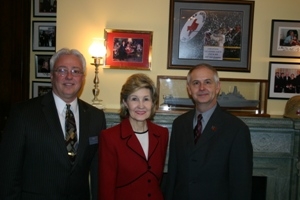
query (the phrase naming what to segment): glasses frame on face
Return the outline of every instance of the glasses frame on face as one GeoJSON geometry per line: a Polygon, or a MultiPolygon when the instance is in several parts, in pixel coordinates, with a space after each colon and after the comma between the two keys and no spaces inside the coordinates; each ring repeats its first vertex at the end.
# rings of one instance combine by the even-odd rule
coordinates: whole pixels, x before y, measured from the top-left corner
{"type": "Polygon", "coordinates": [[[76,68],[74,68],[70,70],[66,69],[68,68],[59,67],[59,68],[52,70],[52,71],[57,73],[59,76],[64,77],[68,75],[69,72],[70,74],[71,72],[72,76],[77,77],[83,76],[84,74],[85,73],[81,70],[76,68]]]}

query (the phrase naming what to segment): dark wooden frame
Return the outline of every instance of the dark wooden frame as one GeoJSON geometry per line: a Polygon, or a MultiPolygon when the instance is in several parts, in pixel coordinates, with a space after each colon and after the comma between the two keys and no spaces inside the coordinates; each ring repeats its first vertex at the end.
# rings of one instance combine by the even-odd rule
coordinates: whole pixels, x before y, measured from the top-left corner
{"type": "Polygon", "coordinates": [[[300,58],[300,37],[299,38],[300,32],[300,21],[292,20],[274,20],[276,19],[272,20],[271,34],[270,51],[270,57],[277,57],[296,58],[300,58]],[[297,40],[299,44],[295,45],[289,45],[284,43],[284,39],[289,35],[287,35],[289,31],[292,31],[297,33],[297,40]]]}
{"type": "Polygon", "coordinates": [[[200,63],[208,63],[215,67],[221,71],[250,72],[251,64],[252,35],[254,8],[254,1],[205,1],[199,0],[193,1],[175,0],[171,0],[170,5],[169,28],[168,61],[167,69],[189,69],[200,63]],[[222,53],[216,52],[223,48],[208,48],[204,51],[204,39],[207,34],[209,29],[214,29],[219,28],[223,24],[227,30],[232,30],[227,28],[227,26],[234,26],[238,24],[225,24],[230,22],[229,21],[220,21],[216,24],[209,20],[214,12],[219,13],[220,18],[224,20],[223,15],[230,16],[234,14],[240,17],[236,22],[240,24],[242,28],[242,38],[240,43],[240,47],[227,46],[226,52],[233,52],[230,57],[225,58],[221,57],[222,53]],[[181,33],[183,27],[192,28],[192,21],[199,22],[197,27],[201,26],[200,20],[205,18],[206,20],[203,27],[198,30],[197,29],[188,33],[184,31],[181,33]],[[206,57],[213,58],[210,54],[214,53],[218,54],[216,60],[208,59],[203,59],[204,52],[205,52],[206,57]],[[233,56],[235,51],[239,57],[233,58],[237,55],[233,56]],[[196,35],[191,40],[192,34],[196,35]],[[181,41],[189,41],[185,43],[181,41]],[[203,12],[208,13],[204,15],[203,12]],[[189,35],[188,38],[184,36],[189,35]]]}
{"type": "MultiPolygon", "coordinates": [[[[221,107],[236,115],[259,116],[265,116],[270,117],[267,113],[267,102],[268,96],[269,84],[268,80],[256,79],[240,79],[224,78],[220,78],[221,86],[221,91],[226,93],[231,92],[226,90],[233,90],[233,86],[237,86],[238,92],[242,94],[249,93],[248,96],[250,95],[252,99],[250,100],[259,100],[258,106],[254,107],[221,107]]],[[[158,98],[157,107],[159,112],[163,112],[184,111],[194,108],[194,106],[166,106],[162,100],[162,95],[170,95],[170,94],[174,97],[185,98],[189,98],[187,90],[185,94],[186,86],[186,76],[165,76],[161,75],[157,77],[157,82],[158,98]],[[168,86],[170,91],[166,94],[162,92],[168,90],[168,86]]]]}

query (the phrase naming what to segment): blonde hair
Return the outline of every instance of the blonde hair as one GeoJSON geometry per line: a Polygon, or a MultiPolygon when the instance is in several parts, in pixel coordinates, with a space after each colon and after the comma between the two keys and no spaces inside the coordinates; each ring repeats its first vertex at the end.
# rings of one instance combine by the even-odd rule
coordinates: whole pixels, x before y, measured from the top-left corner
{"type": "Polygon", "coordinates": [[[128,110],[123,101],[127,102],[127,99],[131,94],[140,89],[145,88],[150,90],[151,98],[152,102],[152,106],[150,118],[154,116],[156,110],[156,106],[158,98],[157,90],[155,86],[153,81],[146,75],[142,73],[138,73],[130,76],[124,84],[123,84],[120,95],[120,103],[121,107],[120,112],[120,118],[124,118],[128,117],[129,113],[128,110]]]}

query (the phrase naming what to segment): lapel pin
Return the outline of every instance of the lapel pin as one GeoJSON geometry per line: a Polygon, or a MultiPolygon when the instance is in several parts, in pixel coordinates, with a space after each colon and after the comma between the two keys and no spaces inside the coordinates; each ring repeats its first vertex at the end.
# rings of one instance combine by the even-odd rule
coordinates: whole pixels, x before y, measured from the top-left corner
{"type": "Polygon", "coordinates": [[[218,129],[214,126],[212,126],[211,129],[212,131],[216,131],[218,129]]]}

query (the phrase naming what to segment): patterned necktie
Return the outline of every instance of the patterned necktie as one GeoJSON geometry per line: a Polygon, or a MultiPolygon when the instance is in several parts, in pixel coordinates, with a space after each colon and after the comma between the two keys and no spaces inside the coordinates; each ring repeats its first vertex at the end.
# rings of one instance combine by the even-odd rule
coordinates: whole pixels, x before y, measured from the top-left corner
{"type": "Polygon", "coordinates": [[[202,118],[202,114],[199,114],[197,120],[197,124],[194,129],[194,143],[196,144],[201,135],[202,129],[202,121],[201,123],[202,118]]]}
{"type": "Polygon", "coordinates": [[[67,106],[65,120],[65,140],[68,153],[68,155],[71,161],[74,162],[76,155],[76,151],[77,149],[76,144],[77,140],[76,125],[74,115],[72,111],[70,109],[70,104],[65,105],[67,106]]]}

